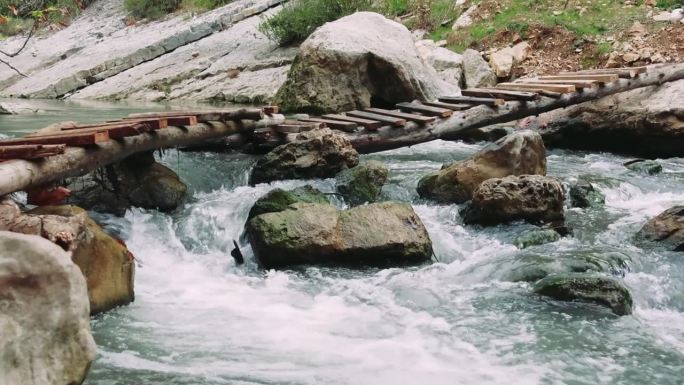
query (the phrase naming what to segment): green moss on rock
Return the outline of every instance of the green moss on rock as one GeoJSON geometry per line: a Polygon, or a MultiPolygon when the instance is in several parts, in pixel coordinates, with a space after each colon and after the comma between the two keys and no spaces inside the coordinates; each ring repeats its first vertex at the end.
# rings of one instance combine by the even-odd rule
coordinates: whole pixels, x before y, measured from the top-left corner
{"type": "Polygon", "coordinates": [[[541,295],[550,297],[558,300],[571,302],[576,301],[593,303],[610,308],[617,315],[628,315],[632,313],[633,300],[630,291],[623,283],[616,279],[611,277],[596,274],[576,273],[552,275],[545,278],[536,283],[534,287],[534,292],[541,295]]]}
{"type": "Polygon", "coordinates": [[[337,190],[345,199],[351,205],[357,205],[369,202],[373,202],[377,200],[387,179],[389,170],[383,163],[376,161],[368,161],[350,169],[344,170],[335,178],[337,179],[336,186],[337,190]]]}

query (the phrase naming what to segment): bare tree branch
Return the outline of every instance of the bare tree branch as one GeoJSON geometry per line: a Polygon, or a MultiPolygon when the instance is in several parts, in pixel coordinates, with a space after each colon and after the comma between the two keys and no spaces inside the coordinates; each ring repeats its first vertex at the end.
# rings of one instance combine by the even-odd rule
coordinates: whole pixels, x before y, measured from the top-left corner
{"type": "Polygon", "coordinates": [[[23,77],[29,77],[23,73],[18,69],[12,65],[8,62],[2,59],[0,59],[0,63],[4,64],[5,65],[14,71],[18,74],[23,77]]]}
{"type": "Polygon", "coordinates": [[[8,57],[14,57],[21,53],[27,45],[34,33],[37,28],[37,23],[34,19],[34,22],[28,35],[24,41],[22,45],[16,52],[12,53],[11,54],[4,51],[0,50],[0,53],[8,57]]]}

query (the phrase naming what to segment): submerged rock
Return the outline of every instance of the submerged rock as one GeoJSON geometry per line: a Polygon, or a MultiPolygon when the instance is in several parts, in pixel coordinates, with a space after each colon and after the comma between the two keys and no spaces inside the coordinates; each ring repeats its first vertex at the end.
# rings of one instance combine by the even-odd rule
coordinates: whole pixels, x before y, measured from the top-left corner
{"type": "Polygon", "coordinates": [[[642,159],[639,159],[631,161],[625,163],[624,166],[630,170],[636,172],[651,175],[655,175],[660,173],[663,169],[661,164],[656,161],[652,160],[642,159]]]}
{"type": "Polygon", "coordinates": [[[72,193],[68,202],[90,210],[123,215],[129,207],[138,207],[148,209],[157,209],[161,211],[171,211],[177,208],[184,200],[187,192],[187,187],[171,169],[155,161],[153,154],[149,152],[137,154],[97,172],[92,173],[83,178],[72,179],[68,186],[72,193]]]}
{"type": "Polygon", "coordinates": [[[502,279],[515,282],[523,281],[528,282],[534,282],[552,274],[579,273],[593,272],[617,275],[623,275],[633,261],[630,256],[622,252],[590,251],[579,250],[558,255],[550,255],[528,254],[517,257],[509,264],[499,269],[504,273],[498,277],[502,279]]]}
{"type": "Polygon", "coordinates": [[[368,107],[375,105],[390,105],[415,99],[431,100],[443,95],[458,91],[458,87],[450,85],[440,79],[435,70],[422,60],[414,44],[410,31],[404,26],[375,13],[359,12],[326,24],[316,30],[300,47],[299,52],[291,68],[286,82],[277,93],[274,102],[287,110],[305,110],[315,112],[335,112],[368,107]]]}
{"type": "Polygon", "coordinates": [[[499,178],[511,175],[530,175],[535,174],[546,175],[546,161],[544,144],[540,135],[532,131],[524,130],[508,135],[494,143],[485,147],[470,159],[444,166],[441,170],[430,174],[422,178],[419,182],[417,190],[421,197],[447,203],[462,203],[471,199],[475,190],[484,181],[491,178],[499,178]]]}
{"type": "Polygon", "coordinates": [[[684,251],[684,204],[670,208],[647,222],[637,234],[637,238],[648,241],[655,242],[666,247],[667,249],[675,251],[684,251]]]}
{"type": "Polygon", "coordinates": [[[631,294],[628,288],[621,282],[614,278],[596,274],[577,273],[567,274],[551,275],[541,280],[534,285],[534,292],[541,295],[546,296],[563,301],[577,301],[593,303],[610,308],[614,313],[621,316],[631,314],[633,303],[631,294]]]}
{"type": "Polygon", "coordinates": [[[494,225],[519,220],[523,220],[533,223],[561,223],[564,219],[564,194],[562,186],[559,181],[553,178],[536,175],[523,175],[489,179],[482,183],[475,192],[472,200],[462,211],[463,221],[468,224],[494,225]]]}
{"type": "Polygon", "coordinates": [[[82,224],[78,233],[73,234],[74,244],[72,252],[72,259],[81,270],[86,279],[90,301],[90,308],[91,314],[97,314],[133,302],[134,298],[134,280],[135,266],[132,254],[122,242],[106,234],[100,226],[88,217],[87,213],[81,208],[69,205],[61,206],[43,206],[30,211],[30,215],[43,217],[48,216],[55,216],[61,218],[80,218],[82,224]]]}
{"type": "Polygon", "coordinates": [[[361,206],[341,211],[327,204],[294,203],[284,211],[259,215],[250,220],[247,226],[250,240],[256,256],[264,268],[275,268],[301,264],[372,265],[392,265],[423,262],[429,260],[432,254],[432,245],[426,229],[420,219],[409,204],[393,202],[385,202],[361,206]]]}
{"type": "Polygon", "coordinates": [[[2,305],[0,309],[0,371],[2,384],[41,385],[48,384],[69,385],[82,383],[95,356],[96,346],[90,331],[89,308],[86,284],[80,271],[73,263],[66,252],[56,245],[40,237],[1,231],[0,236],[0,284],[2,288],[2,305]]]}
{"type": "Polygon", "coordinates": [[[277,180],[294,179],[328,178],[347,168],[355,167],[359,162],[359,155],[348,140],[327,128],[300,133],[293,142],[278,146],[259,160],[252,171],[250,178],[250,184],[267,183],[277,180]]]}
{"type": "Polygon", "coordinates": [[[553,229],[538,229],[529,231],[516,238],[515,243],[516,246],[521,249],[524,249],[528,247],[550,243],[555,242],[561,239],[561,235],[557,231],[553,229]]]}
{"type": "Polygon", "coordinates": [[[279,212],[288,208],[288,206],[294,203],[315,203],[328,204],[329,200],[322,192],[310,185],[306,185],[290,190],[284,190],[279,188],[272,190],[262,197],[257,200],[251,209],[248,216],[248,220],[258,215],[274,212],[279,212]]]}
{"type": "Polygon", "coordinates": [[[571,199],[571,203],[573,207],[581,208],[596,207],[602,206],[605,202],[605,195],[591,183],[586,181],[579,181],[571,186],[569,193],[571,199]]]}
{"type": "Polygon", "coordinates": [[[357,205],[369,202],[373,202],[377,200],[387,179],[389,171],[383,163],[376,161],[364,162],[353,168],[342,171],[336,178],[336,186],[337,190],[345,199],[351,205],[357,205]]]}

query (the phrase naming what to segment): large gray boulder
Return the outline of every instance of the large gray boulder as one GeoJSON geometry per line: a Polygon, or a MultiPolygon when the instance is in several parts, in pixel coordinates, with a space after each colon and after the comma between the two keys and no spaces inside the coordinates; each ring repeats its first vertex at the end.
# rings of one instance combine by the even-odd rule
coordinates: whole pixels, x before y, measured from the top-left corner
{"type": "Polygon", "coordinates": [[[277,147],[260,159],[253,169],[250,178],[250,184],[267,183],[277,180],[294,179],[326,178],[335,176],[339,171],[359,165],[359,155],[348,140],[329,129],[325,128],[301,133],[291,142],[277,147]]]}
{"type": "Polygon", "coordinates": [[[449,85],[440,79],[435,71],[422,60],[414,44],[411,33],[407,28],[378,14],[369,12],[359,12],[322,26],[313,33],[300,47],[299,52],[291,68],[286,82],[277,93],[274,102],[287,110],[298,110],[316,112],[334,112],[368,107],[372,104],[392,104],[416,99],[425,100],[458,91],[458,87],[449,85]]]}
{"type": "Polygon", "coordinates": [[[607,97],[594,101],[542,114],[536,119],[526,119],[526,125],[531,128],[539,128],[548,146],[585,150],[610,151],[648,157],[684,157],[684,84],[684,79],[660,85],[641,88],[607,97]]]}
{"type": "Polygon", "coordinates": [[[0,384],[41,385],[49,384],[60,385],[70,385],[82,383],[95,356],[96,347],[90,331],[89,306],[86,283],[78,268],[71,260],[68,254],[56,245],[40,237],[1,231],[0,236],[0,284],[2,288],[0,312],[0,384]]]}
{"type": "Polygon", "coordinates": [[[274,212],[279,212],[287,209],[292,204],[300,202],[303,203],[317,203],[326,204],[330,203],[328,198],[320,191],[310,185],[306,185],[290,190],[285,190],[278,188],[272,190],[262,197],[257,200],[250,210],[248,216],[248,220],[258,215],[274,212]]]}
{"type": "Polygon", "coordinates": [[[577,301],[582,302],[588,302],[607,307],[613,311],[616,315],[628,315],[632,313],[633,300],[630,291],[623,283],[612,277],[589,273],[568,273],[566,274],[550,275],[541,280],[534,285],[534,289],[535,293],[563,301],[573,302],[577,301]]]}
{"type": "Polygon", "coordinates": [[[525,175],[488,179],[479,186],[475,192],[472,200],[462,212],[464,223],[471,224],[494,225],[519,220],[523,220],[533,223],[549,223],[556,224],[564,222],[564,192],[561,183],[553,178],[536,175],[525,175]]]}
{"type": "Polygon", "coordinates": [[[535,174],[546,175],[546,160],[544,143],[540,135],[532,131],[526,130],[513,133],[486,147],[467,160],[446,165],[439,171],[429,174],[420,180],[417,190],[421,197],[447,203],[462,203],[471,199],[474,191],[483,181],[492,178],[499,178],[511,175],[530,175],[535,174]]]}
{"type": "Polygon", "coordinates": [[[123,215],[128,208],[135,207],[165,211],[171,211],[177,208],[186,197],[187,187],[180,179],[177,174],[167,167],[155,161],[153,154],[149,152],[134,155],[122,161],[109,166],[103,170],[91,173],[82,178],[75,178],[69,181],[68,188],[72,191],[68,202],[88,210],[98,211],[123,215]]]}
{"type": "Polygon", "coordinates": [[[637,238],[657,243],[662,245],[671,250],[678,251],[684,251],[684,204],[670,208],[647,222],[637,234],[637,238]]]}
{"type": "Polygon", "coordinates": [[[393,202],[383,202],[356,207],[348,210],[340,211],[331,205],[323,204],[296,203],[289,206],[287,210],[257,216],[249,221],[247,227],[250,240],[256,256],[264,268],[274,268],[302,264],[377,265],[392,265],[410,263],[418,263],[429,260],[432,254],[432,245],[427,231],[422,222],[409,204],[393,202]]]}
{"type": "Polygon", "coordinates": [[[471,49],[467,49],[462,53],[464,74],[466,88],[486,87],[490,87],[497,84],[497,76],[478,51],[471,49]]]}

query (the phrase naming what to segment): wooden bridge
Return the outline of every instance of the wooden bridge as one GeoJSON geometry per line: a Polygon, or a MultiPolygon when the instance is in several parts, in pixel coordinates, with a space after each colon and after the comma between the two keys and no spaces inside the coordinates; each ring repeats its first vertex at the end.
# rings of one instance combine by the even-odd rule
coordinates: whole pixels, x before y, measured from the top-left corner
{"type": "Polygon", "coordinates": [[[320,127],[328,127],[347,137],[360,153],[381,151],[438,139],[457,140],[467,131],[493,124],[507,122],[629,90],[684,79],[684,63],[672,65],[580,71],[498,84],[496,88],[466,89],[456,96],[444,96],[435,101],[399,103],[394,110],[371,108],[288,121],[275,106],[229,110],[203,111],[183,111],[137,114],[118,120],[89,125],[63,125],[50,130],[42,130],[24,137],[0,141],[0,196],[77,176],[121,160],[133,154],[163,148],[191,146],[222,138],[238,146],[250,143],[260,147],[271,148],[291,140],[300,132],[320,127]]]}

